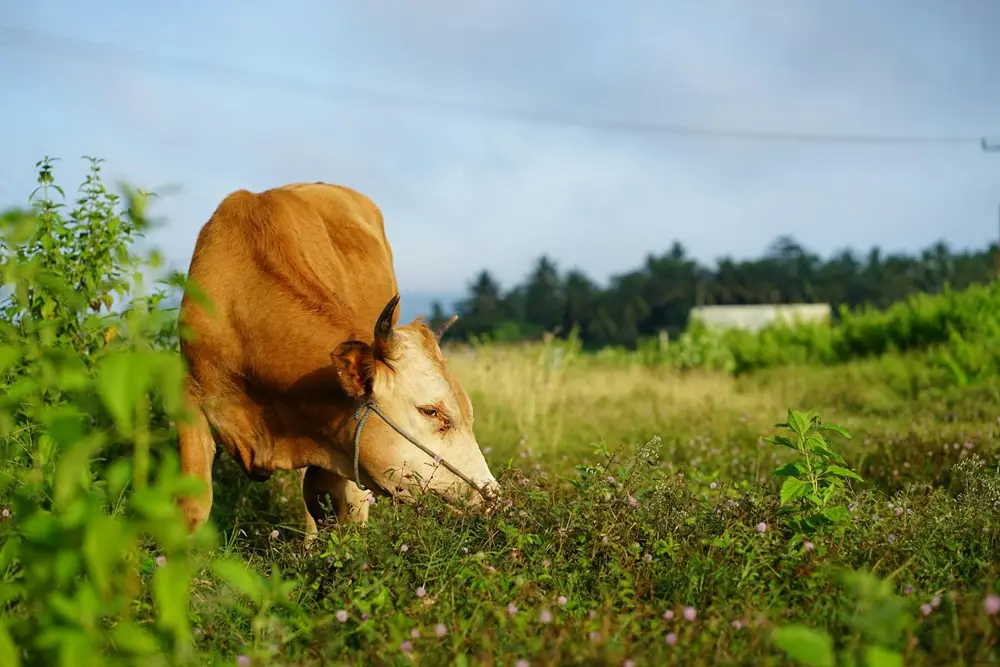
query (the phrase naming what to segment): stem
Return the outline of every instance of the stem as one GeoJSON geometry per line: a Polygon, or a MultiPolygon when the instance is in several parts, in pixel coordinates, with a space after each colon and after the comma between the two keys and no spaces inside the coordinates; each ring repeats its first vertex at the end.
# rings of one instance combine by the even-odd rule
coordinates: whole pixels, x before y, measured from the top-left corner
{"type": "MultiPolygon", "coordinates": [[[[134,469],[133,473],[135,489],[142,492],[147,486],[150,455],[149,410],[150,406],[148,393],[143,392],[136,402],[136,427],[134,433],[134,469]]],[[[133,311],[129,328],[133,331],[136,338],[133,349],[138,350],[146,350],[147,346],[139,320],[139,316],[133,311]]]]}
{"type": "Polygon", "coordinates": [[[805,438],[805,434],[799,436],[800,446],[801,444],[800,450],[804,457],[809,481],[813,487],[814,495],[818,496],[818,479],[815,475],[811,463],[811,458],[809,452],[804,448],[805,438]]]}
{"type": "Polygon", "coordinates": [[[145,490],[148,478],[150,442],[150,435],[148,431],[148,397],[144,394],[137,402],[136,427],[134,438],[134,484],[137,491],[145,490]]]}

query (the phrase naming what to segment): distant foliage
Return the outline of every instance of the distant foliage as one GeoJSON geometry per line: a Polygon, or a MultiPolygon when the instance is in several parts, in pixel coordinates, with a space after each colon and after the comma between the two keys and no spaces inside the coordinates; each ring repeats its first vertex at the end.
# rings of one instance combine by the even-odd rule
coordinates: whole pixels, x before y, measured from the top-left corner
{"type": "Polygon", "coordinates": [[[673,340],[664,334],[639,340],[634,351],[621,346],[605,348],[595,354],[597,359],[617,359],[652,365],[667,365],[681,370],[704,369],[742,374],[761,369],[800,364],[834,365],[864,358],[906,353],[920,353],[928,368],[944,377],[949,384],[964,385],[995,375],[1000,369],[1000,324],[996,315],[1000,310],[1000,282],[992,282],[956,291],[947,288],[938,294],[916,294],[883,310],[867,307],[852,310],[842,307],[838,323],[773,323],[756,332],[714,328],[695,322],[673,340]]]}
{"type": "MultiPolygon", "coordinates": [[[[876,247],[862,257],[846,250],[824,260],[788,237],[777,238],[762,258],[742,261],[722,257],[714,267],[703,266],[689,257],[679,242],[660,255],[649,255],[640,268],[611,278],[607,286],[600,286],[577,269],[562,273],[551,258],[543,255],[521,284],[504,289],[492,274],[482,270],[469,284],[467,296],[455,306],[461,319],[450,335],[454,339],[487,338],[499,343],[538,338],[545,332],[564,334],[575,328],[583,345],[591,350],[614,345],[634,349],[640,340],[658,336],[662,331],[675,338],[685,330],[692,307],[699,305],[826,303],[838,311],[845,307],[855,311],[883,309],[921,293],[937,294],[991,281],[994,276],[996,245],[975,252],[953,251],[940,242],[914,256],[901,254],[885,255],[876,247]]],[[[448,316],[439,304],[435,309],[435,320],[448,316]]],[[[866,347],[877,342],[867,334],[863,334],[866,347]]]]}

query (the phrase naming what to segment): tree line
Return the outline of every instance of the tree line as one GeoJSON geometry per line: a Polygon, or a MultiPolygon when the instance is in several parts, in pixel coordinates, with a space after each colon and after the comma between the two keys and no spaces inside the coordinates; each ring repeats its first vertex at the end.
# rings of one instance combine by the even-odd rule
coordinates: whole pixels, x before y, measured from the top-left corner
{"type": "MultiPolygon", "coordinates": [[[[888,254],[874,246],[864,255],[845,249],[825,259],[801,246],[792,236],[777,237],[760,258],[739,261],[728,257],[717,260],[714,267],[705,266],[690,257],[681,243],[675,242],[663,255],[649,254],[640,268],[612,277],[604,287],[576,268],[563,272],[552,258],[543,255],[521,283],[505,289],[489,271],[483,270],[468,284],[466,296],[455,305],[459,319],[448,333],[451,340],[488,337],[495,341],[516,341],[540,337],[544,332],[566,333],[575,327],[587,347],[614,345],[632,346],[641,338],[655,335],[664,330],[674,336],[685,328],[692,307],[702,305],[829,303],[835,310],[843,304],[853,308],[865,305],[882,308],[917,292],[938,292],[948,286],[955,290],[991,280],[996,272],[997,245],[979,250],[954,250],[941,241],[913,255],[902,253],[888,254]]],[[[429,319],[436,325],[451,315],[437,302],[429,319]]]]}

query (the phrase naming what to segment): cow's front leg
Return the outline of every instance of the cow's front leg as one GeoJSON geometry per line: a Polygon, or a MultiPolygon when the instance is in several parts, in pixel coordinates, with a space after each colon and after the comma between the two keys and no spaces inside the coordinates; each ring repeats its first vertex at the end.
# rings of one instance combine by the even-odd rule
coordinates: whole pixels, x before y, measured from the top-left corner
{"type": "Polygon", "coordinates": [[[352,481],[340,475],[315,466],[301,469],[303,499],[306,511],[306,542],[311,543],[318,531],[316,522],[328,519],[330,515],[323,507],[323,501],[328,497],[338,521],[345,523],[365,523],[368,519],[370,492],[363,491],[352,481]]]}

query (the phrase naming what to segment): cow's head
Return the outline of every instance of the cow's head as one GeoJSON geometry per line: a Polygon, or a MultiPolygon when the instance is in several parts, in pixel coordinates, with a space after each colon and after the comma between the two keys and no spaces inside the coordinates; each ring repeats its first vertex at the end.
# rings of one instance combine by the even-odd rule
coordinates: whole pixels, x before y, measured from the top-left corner
{"type": "MultiPolygon", "coordinates": [[[[496,493],[497,484],[484,458],[473,430],[473,406],[467,394],[449,369],[439,346],[440,338],[456,317],[434,332],[418,319],[407,325],[393,327],[393,317],[400,298],[397,293],[386,305],[376,323],[372,344],[354,338],[341,343],[330,356],[341,386],[347,395],[358,402],[372,400],[396,426],[472,480],[489,496],[496,493]]],[[[431,491],[450,501],[462,497],[472,504],[479,504],[485,499],[461,479],[398,433],[376,414],[370,413],[362,431],[360,443],[360,466],[385,491],[406,501],[419,491],[431,491]]],[[[357,422],[350,420],[352,436],[357,422]]]]}

